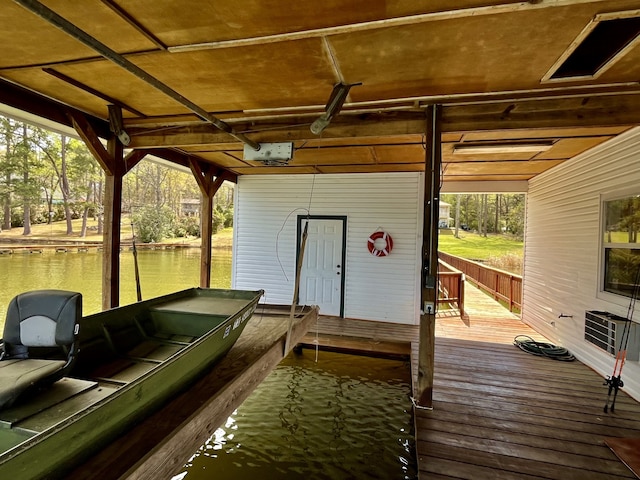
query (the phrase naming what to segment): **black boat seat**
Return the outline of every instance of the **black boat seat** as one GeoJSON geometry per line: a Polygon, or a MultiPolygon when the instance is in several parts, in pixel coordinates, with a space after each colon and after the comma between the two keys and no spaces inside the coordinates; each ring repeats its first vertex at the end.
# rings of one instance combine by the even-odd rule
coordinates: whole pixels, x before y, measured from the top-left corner
{"type": "Polygon", "coordinates": [[[19,396],[29,390],[52,383],[66,374],[73,365],[77,351],[76,339],[79,323],[82,313],[82,297],[81,293],[58,290],[41,290],[20,294],[11,301],[8,308],[0,354],[0,409],[10,407],[19,396]]]}

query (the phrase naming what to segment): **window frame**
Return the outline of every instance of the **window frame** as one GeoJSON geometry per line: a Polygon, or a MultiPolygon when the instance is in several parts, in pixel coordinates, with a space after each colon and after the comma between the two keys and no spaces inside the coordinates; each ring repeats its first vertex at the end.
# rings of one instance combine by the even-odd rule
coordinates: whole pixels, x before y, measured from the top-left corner
{"type": "Polygon", "coordinates": [[[605,291],[607,250],[616,249],[623,249],[640,250],[640,241],[636,243],[623,243],[605,242],[607,220],[606,216],[607,212],[606,203],[631,197],[640,197],[640,187],[634,187],[612,193],[600,195],[600,214],[599,237],[599,254],[597,298],[619,305],[619,306],[627,308],[631,297],[606,290],[605,291]]]}

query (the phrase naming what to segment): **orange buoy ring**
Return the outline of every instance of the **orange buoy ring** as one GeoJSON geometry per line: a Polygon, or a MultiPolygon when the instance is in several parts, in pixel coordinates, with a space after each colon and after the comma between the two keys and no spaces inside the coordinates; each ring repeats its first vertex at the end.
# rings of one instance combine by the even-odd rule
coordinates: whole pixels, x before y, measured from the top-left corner
{"type": "Polygon", "coordinates": [[[387,233],[379,230],[375,232],[368,238],[367,245],[369,252],[373,255],[378,257],[385,256],[389,255],[393,247],[393,241],[391,236],[387,233]],[[381,249],[375,247],[375,241],[382,238],[385,242],[385,247],[381,249]]]}

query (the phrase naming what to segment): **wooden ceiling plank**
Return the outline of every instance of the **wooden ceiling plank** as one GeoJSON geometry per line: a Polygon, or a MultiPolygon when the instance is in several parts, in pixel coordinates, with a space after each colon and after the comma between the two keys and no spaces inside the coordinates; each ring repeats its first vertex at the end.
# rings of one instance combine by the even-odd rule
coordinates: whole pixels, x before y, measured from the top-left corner
{"type": "Polygon", "coordinates": [[[561,139],[554,144],[552,148],[535,156],[535,160],[543,160],[566,159],[571,158],[604,142],[613,137],[610,136],[599,136],[601,137],[573,138],[567,138],[561,139]]]}
{"type": "Polygon", "coordinates": [[[52,68],[43,68],[44,72],[57,78],[69,84],[95,96],[111,104],[114,104],[140,117],[146,116],[141,112],[130,106],[95,89],[72,78],[52,68]]]}
{"type": "Polygon", "coordinates": [[[535,175],[547,170],[563,162],[563,160],[558,160],[536,161],[534,160],[522,162],[516,161],[494,162],[453,163],[446,164],[446,173],[450,175],[456,174],[461,175],[501,174],[528,174],[535,175]]]}
{"type": "Polygon", "coordinates": [[[143,25],[130,15],[129,15],[125,9],[115,3],[111,0],[100,0],[107,6],[117,14],[121,18],[160,49],[163,50],[167,50],[167,46],[150,31],[143,26],[143,25]]]}
{"type": "Polygon", "coordinates": [[[238,175],[253,174],[312,174],[318,171],[312,166],[281,166],[283,167],[275,166],[261,166],[259,167],[242,167],[230,169],[238,175]]]}
{"type": "Polygon", "coordinates": [[[460,135],[460,141],[468,142],[487,141],[529,140],[551,139],[601,136],[604,135],[617,135],[627,130],[631,126],[615,126],[613,127],[593,127],[571,128],[539,129],[529,129],[507,130],[492,131],[466,132],[460,135]]]}
{"type": "Polygon", "coordinates": [[[244,135],[235,132],[230,126],[185,97],[169,86],[151,75],[123,56],[77,27],[73,24],[44,5],[34,0],[14,0],[20,5],[69,35],[73,38],[96,51],[108,60],[121,67],[187,108],[203,119],[227,134],[257,150],[260,148],[258,144],[244,135]]]}
{"type": "MultiPolygon", "coordinates": [[[[41,95],[37,93],[27,90],[19,86],[0,79],[0,103],[4,104],[66,126],[73,127],[68,111],[75,110],[80,116],[80,112],[41,95]]],[[[110,132],[108,122],[98,118],[84,114],[87,120],[98,135],[103,138],[107,138],[110,132]]]]}
{"type": "Polygon", "coordinates": [[[588,3],[600,3],[604,0],[545,0],[544,2],[534,1],[513,3],[513,2],[484,6],[417,14],[349,24],[262,36],[229,40],[180,45],[168,47],[170,52],[179,52],[227,48],[274,43],[352,33],[379,29],[412,25],[422,23],[499,14],[566,6],[588,3]]]}

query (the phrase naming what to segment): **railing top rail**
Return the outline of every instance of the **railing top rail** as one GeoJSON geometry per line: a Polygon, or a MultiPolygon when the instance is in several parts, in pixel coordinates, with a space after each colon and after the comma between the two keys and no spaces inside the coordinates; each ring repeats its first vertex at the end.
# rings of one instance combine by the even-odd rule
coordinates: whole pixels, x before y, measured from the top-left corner
{"type": "Polygon", "coordinates": [[[462,271],[458,269],[446,262],[441,259],[438,259],[439,264],[445,268],[449,271],[455,273],[463,273],[462,271]]]}
{"type": "MultiPolygon", "coordinates": [[[[517,275],[510,272],[506,271],[493,267],[488,266],[476,261],[470,260],[460,257],[444,252],[439,252],[463,262],[473,264],[478,266],[484,269],[492,271],[500,274],[506,276],[513,277],[511,278],[522,280],[523,277],[521,275],[517,275]]],[[[444,264],[446,262],[441,260],[444,264]]]]}

